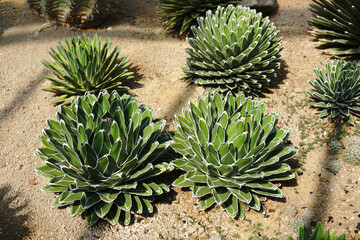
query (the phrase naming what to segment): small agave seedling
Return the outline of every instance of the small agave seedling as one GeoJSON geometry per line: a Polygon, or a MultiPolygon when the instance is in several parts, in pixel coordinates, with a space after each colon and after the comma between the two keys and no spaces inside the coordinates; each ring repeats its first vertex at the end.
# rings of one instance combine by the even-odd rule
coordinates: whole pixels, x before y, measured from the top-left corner
{"type": "Polygon", "coordinates": [[[236,98],[228,93],[223,100],[218,93],[213,97],[207,96],[205,101],[199,98],[197,106],[190,102],[188,111],[183,109],[183,116],[175,116],[174,124],[177,131],[172,137],[174,141],[172,145],[175,151],[183,156],[173,161],[173,165],[187,172],[173,182],[174,187],[192,187],[193,196],[199,197],[201,210],[206,210],[215,204],[223,206],[231,217],[237,217],[244,218],[244,208],[242,203],[257,211],[264,213],[264,208],[257,195],[281,198],[285,197],[275,182],[293,179],[295,175],[290,172],[291,168],[284,161],[295,155],[296,151],[293,147],[286,147],[281,144],[290,135],[290,129],[277,129],[276,127],[280,114],[273,112],[265,114],[266,107],[265,103],[245,97],[242,92],[236,98]]]}
{"type": "Polygon", "coordinates": [[[352,115],[359,119],[360,115],[360,67],[357,66],[357,62],[355,61],[345,63],[342,59],[331,63],[325,62],[325,71],[318,68],[314,69],[317,78],[309,80],[309,84],[315,88],[308,91],[313,100],[311,105],[322,110],[320,117],[324,117],[329,116],[333,119],[339,119],[347,122],[348,124],[353,125],[354,121],[352,115]]]}
{"type": "Polygon", "coordinates": [[[165,120],[156,121],[152,120],[153,109],[143,105],[138,106],[136,99],[132,96],[120,96],[114,91],[111,95],[106,92],[102,92],[97,96],[88,93],[83,98],[78,97],[72,101],[71,108],[61,106],[57,116],[57,120],[48,120],[49,129],[43,129],[43,134],[39,138],[43,146],[37,150],[36,154],[45,164],[35,169],[39,175],[50,178],[49,183],[42,190],[57,193],[53,206],[58,207],[71,205],[71,216],[84,213],[87,224],[90,226],[96,223],[98,219],[103,218],[114,224],[119,221],[127,225],[131,222],[131,213],[153,213],[153,208],[150,197],[160,195],[169,191],[169,185],[163,180],[161,175],[173,169],[167,154],[171,142],[160,135],[165,125],[165,120]]]}
{"type": "Polygon", "coordinates": [[[331,49],[335,55],[343,55],[352,56],[358,58],[360,57],[360,21],[358,16],[360,15],[360,3],[356,0],[313,0],[313,4],[310,4],[310,10],[316,15],[309,21],[313,28],[310,32],[313,36],[315,36],[319,47],[331,49]]]}
{"type": "Polygon", "coordinates": [[[50,55],[55,62],[51,63],[47,61],[43,61],[44,66],[54,73],[55,77],[45,76],[41,76],[51,82],[51,86],[42,90],[53,92],[61,96],[51,102],[54,104],[69,104],[72,99],[87,92],[95,94],[102,90],[123,92],[130,89],[122,84],[133,78],[133,73],[128,71],[127,67],[129,66],[128,59],[123,56],[119,61],[118,58],[120,51],[120,45],[116,46],[114,50],[110,53],[111,43],[108,38],[103,46],[100,39],[96,34],[92,41],[84,34],[81,39],[73,37],[70,41],[66,39],[66,47],[60,43],[57,47],[58,52],[51,48],[50,55]]]}
{"type": "Polygon", "coordinates": [[[278,33],[268,17],[263,18],[262,14],[248,8],[240,6],[235,7],[231,5],[226,8],[222,7],[218,7],[215,13],[208,11],[205,18],[201,17],[197,19],[199,27],[193,26],[191,29],[195,37],[186,39],[192,48],[187,48],[186,51],[190,56],[187,60],[187,68],[184,68],[185,78],[190,82],[205,86],[209,92],[220,91],[220,92],[231,91],[235,93],[239,91],[257,95],[270,81],[270,77],[275,76],[275,70],[279,68],[281,57],[280,52],[282,48],[280,45],[282,40],[276,37],[278,33]]]}
{"type": "Polygon", "coordinates": [[[167,19],[167,29],[171,30],[180,28],[180,35],[188,32],[189,28],[196,23],[196,18],[204,15],[207,10],[215,9],[219,6],[226,6],[230,4],[235,4],[239,1],[235,0],[155,0],[160,3],[161,10],[160,13],[164,14],[162,18],[167,19]]]}
{"type": "MultiPolygon", "coordinates": [[[[345,239],[345,235],[343,234],[339,236],[336,236],[336,233],[334,233],[330,234],[328,229],[325,233],[323,230],[320,221],[317,225],[316,230],[315,228],[311,234],[310,234],[306,227],[300,226],[298,229],[298,240],[343,240],[345,239]]],[[[291,237],[288,237],[287,240],[295,240],[291,237]]]]}
{"type": "Polygon", "coordinates": [[[56,22],[62,24],[68,24],[72,26],[81,27],[93,27],[99,25],[105,18],[110,12],[112,8],[112,0],[95,1],[93,0],[27,0],[28,4],[30,8],[36,11],[40,17],[47,17],[56,22]]]}

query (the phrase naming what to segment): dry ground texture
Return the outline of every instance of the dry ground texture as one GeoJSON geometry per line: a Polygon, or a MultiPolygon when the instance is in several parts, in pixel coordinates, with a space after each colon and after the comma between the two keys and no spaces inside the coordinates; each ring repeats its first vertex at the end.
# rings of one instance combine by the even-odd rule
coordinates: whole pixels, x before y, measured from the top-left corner
{"type": "MultiPolygon", "coordinates": [[[[191,192],[176,189],[157,202],[157,212],[149,217],[137,216],[133,224],[127,227],[100,222],[90,229],[80,216],[70,218],[69,208],[61,209],[50,208],[55,195],[40,190],[49,180],[35,175],[34,169],[42,164],[34,155],[35,149],[41,145],[37,137],[46,126],[46,119],[55,117],[58,107],[49,104],[55,98],[51,93],[41,91],[49,84],[38,75],[48,73],[40,62],[45,59],[50,61],[49,48],[57,46],[58,42],[82,32],[61,27],[52,27],[37,33],[43,23],[37,16],[27,9],[26,0],[0,0],[0,185],[0,239],[190,239],[281,239],[289,235],[295,236],[291,227],[294,220],[300,217],[312,215],[313,219],[322,221],[324,228],[347,234],[347,239],[360,239],[356,227],[360,220],[360,167],[346,164],[340,154],[333,156],[328,153],[326,144],[320,144],[333,130],[333,123],[318,118],[318,112],[307,105],[305,91],[309,88],[308,79],[315,77],[312,68],[320,66],[331,57],[315,47],[307,31],[310,15],[308,8],[310,0],[278,0],[281,9],[270,18],[280,30],[284,48],[281,74],[272,92],[262,99],[268,102],[268,110],[281,112],[279,127],[291,127],[293,131],[289,139],[293,145],[301,150],[298,158],[303,164],[296,179],[282,187],[287,199],[282,201],[268,199],[265,203],[267,210],[265,215],[252,211],[247,212],[245,221],[231,219],[222,208],[216,207],[206,212],[200,212],[196,199],[191,196],[191,192]],[[327,170],[327,162],[338,158],[342,163],[342,167],[336,175],[327,170]],[[288,210],[293,207],[294,213],[288,210]]],[[[185,64],[186,54],[184,50],[188,45],[184,40],[167,35],[158,11],[160,6],[153,0],[119,0],[113,19],[104,28],[85,31],[90,37],[97,33],[104,39],[110,37],[114,45],[122,45],[122,55],[127,55],[131,60],[136,76],[132,91],[141,103],[151,104],[154,108],[156,117],[165,118],[168,122],[168,128],[172,129],[173,114],[179,114],[189,100],[195,101],[197,96],[205,97],[204,89],[178,79],[183,75],[180,66],[185,64]]],[[[346,128],[341,142],[346,145],[348,137],[358,134],[360,128],[356,127],[346,128]]]]}

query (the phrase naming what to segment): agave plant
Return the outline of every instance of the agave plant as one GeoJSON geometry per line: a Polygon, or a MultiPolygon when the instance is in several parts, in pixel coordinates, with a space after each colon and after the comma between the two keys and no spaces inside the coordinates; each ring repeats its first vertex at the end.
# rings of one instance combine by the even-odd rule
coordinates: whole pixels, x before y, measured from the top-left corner
{"type": "Polygon", "coordinates": [[[210,92],[217,91],[224,92],[229,90],[236,93],[241,90],[249,94],[256,94],[271,81],[269,77],[275,76],[275,70],[279,68],[281,57],[280,52],[282,48],[280,45],[282,40],[276,37],[278,32],[268,18],[263,18],[262,14],[248,8],[240,6],[236,7],[231,5],[226,8],[222,7],[218,7],[215,13],[208,11],[205,18],[198,18],[199,27],[193,26],[191,29],[195,37],[187,39],[192,48],[187,48],[187,52],[190,56],[187,60],[187,69],[184,69],[186,79],[191,82],[206,86],[210,92]]]}
{"type": "Polygon", "coordinates": [[[171,159],[167,157],[169,146],[169,140],[160,135],[165,125],[165,120],[156,121],[152,120],[153,109],[143,105],[138,106],[136,99],[132,96],[120,96],[114,91],[111,95],[106,92],[101,92],[97,97],[92,94],[86,94],[83,98],[78,97],[72,101],[71,108],[61,106],[57,116],[57,120],[48,120],[49,129],[43,129],[43,134],[39,138],[43,146],[37,150],[36,155],[43,161],[43,165],[35,169],[39,175],[50,178],[49,183],[42,190],[57,193],[53,206],[58,207],[71,205],[71,216],[84,213],[87,224],[91,226],[101,218],[105,219],[114,224],[119,221],[127,225],[131,222],[131,213],[153,213],[153,207],[149,197],[160,195],[169,191],[169,186],[161,175],[172,170],[171,159]]]}
{"type": "Polygon", "coordinates": [[[235,4],[239,1],[235,0],[155,0],[161,4],[161,9],[160,13],[164,14],[163,17],[167,19],[167,29],[170,30],[180,28],[180,35],[181,35],[189,31],[190,26],[196,24],[196,18],[204,15],[207,10],[215,9],[219,6],[226,6],[230,4],[235,4]]]}
{"type": "Polygon", "coordinates": [[[123,56],[119,61],[118,58],[120,51],[120,45],[116,46],[114,50],[110,53],[111,43],[108,38],[103,46],[100,39],[96,34],[92,41],[85,34],[81,37],[72,37],[71,41],[66,39],[66,47],[60,43],[57,47],[58,52],[51,48],[50,54],[55,63],[43,61],[44,66],[54,73],[55,77],[45,76],[41,76],[51,82],[51,86],[42,90],[53,92],[61,96],[51,102],[55,104],[69,104],[73,98],[79,95],[83,95],[87,92],[93,93],[97,93],[102,90],[108,90],[126,91],[130,88],[123,86],[123,82],[127,81],[133,78],[133,73],[128,71],[127,67],[129,66],[128,59],[123,56]]]}
{"type": "Polygon", "coordinates": [[[36,11],[40,17],[48,16],[52,20],[58,23],[63,24],[70,24],[71,26],[82,27],[91,27],[99,25],[104,18],[108,15],[112,8],[112,0],[99,1],[93,0],[27,0],[28,4],[30,8],[36,11]]]}
{"type": "Polygon", "coordinates": [[[314,69],[317,78],[309,81],[310,85],[315,88],[308,91],[314,101],[310,104],[322,110],[320,117],[324,117],[329,116],[334,119],[338,119],[346,121],[348,124],[353,125],[354,121],[352,115],[358,118],[360,117],[360,69],[357,65],[356,61],[346,63],[342,59],[331,63],[327,62],[325,64],[325,71],[318,68],[314,69]]]}
{"type": "Polygon", "coordinates": [[[192,187],[193,196],[199,197],[201,210],[207,209],[215,204],[223,206],[231,217],[244,217],[244,204],[257,211],[264,212],[264,208],[258,196],[284,198],[284,195],[279,188],[279,184],[272,183],[292,179],[296,176],[290,172],[291,168],[284,161],[295,155],[296,151],[293,147],[283,146],[282,142],[290,135],[290,129],[277,129],[276,125],[280,114],[273,112],[265,114],[266,107],[265,103],[245,97],[241,92],[236,98],[228,93],[223,100],[218,93],[212,97],[208,95],[205,101],[199,98],[197,106],[190,102],[188,110],[183,110],[183,116],[175,116],[174,124],[177,131],[172,137],[173,141],[172,146],[177,153],[181,154],[182,158],[174,159],[173,164],[186,172],[173,182],[173,186],[184,187],[192,187]]]}
{"type": "Polygon", "coordinates": [[[317,38],[318,46],[324,48],[328,48],[332,50],[335,55],[346,55],[356,57],[360,56],[360,12],[360,4],[358,0],[313,0],[313,4],[310,4],[310,9],[315,15],[309,22],[313,27],[310,33],[317,38]]]}
{"type": "MultiPolygon", "coordinates": [[[[343,234],[337,237],[336,234],[337,233],[332,233],[331,236],[328,229],[325,233],[323,230],[320,221],[317,225],[316,230],[315,228],[311,234],[310,234],[308,230],[302,226],[299,227],[299,229],[298,240],[343,240],[345,239],[345,235],[343,234]]],[[[294,240],[293,238],[289,237],[288,236],[287,240],[294,240]]]]}

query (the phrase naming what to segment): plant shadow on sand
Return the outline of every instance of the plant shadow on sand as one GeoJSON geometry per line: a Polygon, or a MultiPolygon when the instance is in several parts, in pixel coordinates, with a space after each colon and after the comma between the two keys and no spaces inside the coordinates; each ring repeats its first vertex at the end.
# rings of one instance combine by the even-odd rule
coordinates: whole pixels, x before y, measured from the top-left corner
{"type": "Polygon", "coordinates": [[[0,187],[0,210],[1,214],[0,221],[0,239],[12,240],[13,239],[22,239],[29,236],[30,232],[29,228],[25,224],[28,219],[28,214],[20,213],[29,206],[26,202],[20,205],[21,206],[12,207],[11,205],[15,202],[19,205],[18,202],[19,193],[15,193],[11,194],[11,189],[10,185],[4,185],[0,187]]]}

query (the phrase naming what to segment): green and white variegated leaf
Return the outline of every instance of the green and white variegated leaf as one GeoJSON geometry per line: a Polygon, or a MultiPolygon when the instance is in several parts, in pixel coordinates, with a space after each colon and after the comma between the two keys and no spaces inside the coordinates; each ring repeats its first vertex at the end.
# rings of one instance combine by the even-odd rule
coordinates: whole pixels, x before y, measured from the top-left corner
{"type": "Polygon", "coordinates": [[[275,27],[270,21],[268,17],[264,17],[259,13],[247,7],[230,5],[226,7],[219,6],[215,12],[208,10],[206,16],[197,18],[198,26],[192,26],[191,28],[194,38],[186,38],[191,47],[185,50],[190,55],[187,59],[187,66],[183,69],[185,74],[184,78],[190,82],[207,87],[207,92],[227,92],[238,93],[240,90],[249,94],[259,95],[264,88],[268,87],[271,77],[276,76],[275,72],[280,66],[281,57],[280,53],[282,49],[281,45],[282,39],[277,37],[278,32],[275,27]]]}
{"type": "Polygon", "coordinates": [[[59,24],[69,24],[76,27],[85,28],[98,26],[106,17],[110,12],[112,8],[112,1],[97,1],[95,5],[93,0],[83,0],[79,1],[71,0],[27,0],[28,4],[30,8],[37,12],[37,13],[42,19],[46,16],[55,21],[59,24]]]}
{"type": "MultiPolygon", "coordinates": [[[[320,222],[319,221],[315,229],[314,228],[311,234],[308,229],[304,226],[299,226],[298,233],[298,240],[344,240],[345,238],[345,234],[340,235],[338,236],[335,231],[331,233],[329,230],[325,231],[324,231],[320,222]]],[[[289,237],[285,239],[288,240],[295,240],[291,237],[289,237]]]]}
{"type": "Polygon", "coordinates": [[[359,33],[360,25],[358,17],[360,13],[360,5],[358,1],[354,0],[313,0],[313,4],[310,4],[310,9],[314,14],[314,15],[309,22],[312,27],[310,31],[311,35],[315,36],[317,44],[319,47],[331,50],[332,54],[339,56],[348,56],[359,59],[360,55],[360,31],[359,33]]]}
{"type": "Polygon", "coordinates": [[[74,99],[70,108],[61,106],[57,116],[57,120],[48,120],[49,129],[45,129],[39,138],[44,147],[37,149],[36,155],[43,161],[43,165],[35,169],[39,175],[50,178],[49,183],[42,190],[58,193],[53,206],[58,207],[72,205],[71,212],[72,216],[83,213],[89,226],[95,223],[98,219],[103,218],[114,224],[119,221],[126,225],[130,224],[132,213],[153,213],[153,207],[148,198],[170,192],[169,185],[162,175],[173,170],[174,166],[171,162],[171,157],[168,153],[170,146],[170,139],[165,136],[160,136],[165,126],[165,121],[152,121],[152,108],[144,105],[139,106],[134,96],[120,96],[115,91],[110,95],[106,90],[97,96],[90,94],[74,99]]]}
{"type": "MultiPolygon", "coordinates": [[[[74,37],[69,40],[65,39],[65,47],[60,42],[57,47],[57,51],[51,48],[50,54],[54,62],[43,61],[44,66],[54,73],[55,77],[45,76],[41,76],[50,81],[50,87],[42,89],[44,90],[56,93],[60,96],[51,103],[68,105],[77,96],[83,96],[85,92],[98,93],[103,90],[123,92],[127,92],[128,88],[122,83],[133,78],[133,73],[128,71],[129,64],[127,57],[122,57],[119,61],[117,59],[120,53],[120,46],[116,46],[114,50],[110,53],[111,43],[108,38],[103,46],[101,40],[96,34],[91,41],[85,34],[81,37],[74,37]]],[[[78,100],[80,108],[86,115],[91,114],[89,104],[82,100],[78,100]]],[[[105,100],[96,108],[96,112],[104,108],[108,108],[109,101],[105,100]]],[[[68,110],[63,110],[66,111],[64,118],[71,117],[67,114],[68,110]]],[[[81,129],[77,129],[80,133],[84,133],[81,129]]],[[[85,123],[82,127],[86,127],[85,123]]]]}
{"type": "Polygon", "coordinates": [[[219,6],[226,6],[230,4],[235,4],[239,1],[235,0],[213,0],[209,1],[199,0],[155,0],[160,3],[160,11],[163,15],[162,19],[163,18],[167,20],[166,25],[168,30],[180,29],[180,35],[186,34],[189,30],[190,26],[196,24],[196,19],[201,16],[204,16],[206,11],[215,9],[219,6]]]}
{"type": "Polygon", "coordinates": [[[309,84],[314,88],[308,91],[312,99],[311,105],[322,111],[319,117],[325,117],[329,116],[333,119],[338,119],[346,122],[350,125],[354,124],[353,116],[359,119],[360,115],[360,68],[356,61],[346,62],[342,60],[338,60],[330,63],[325,61],[325,70],[318,68],[314,69],[317,79],[309,79],[309,84]]]}
{"type": "Polygon", "coordinates": [[[283,181],[293,179],[295,176],[288,165],[282,162],[296,155],[296,149],[290,146],[283,146],[283,141],[289,137],[291,129],[277,129],[276,125],[279,119],[279,113],[266,113],[266,104],[258,100],[246,98],[242,92],[236,97],[229,93],[223,98],[217,93],[212,97],[208,95],[205,100],[198,98],[198,104],[189,103],[189,110],[183,109],[183,116],[176,116],[174,124],[177,131],[172,137],[174,150],[182,156],[171,163],[186,172],[174,181],[173,185],[179,187],[191,187],[193,196],[199,198],[200,207],[203,211],[214,205],[222,205],[231,217],[245,218],[243,204],[259,212],[264,212],[264,208],[259,200],[258,195],[266,197],[283,198],[285,196],[273,181],[283,181]]]}

